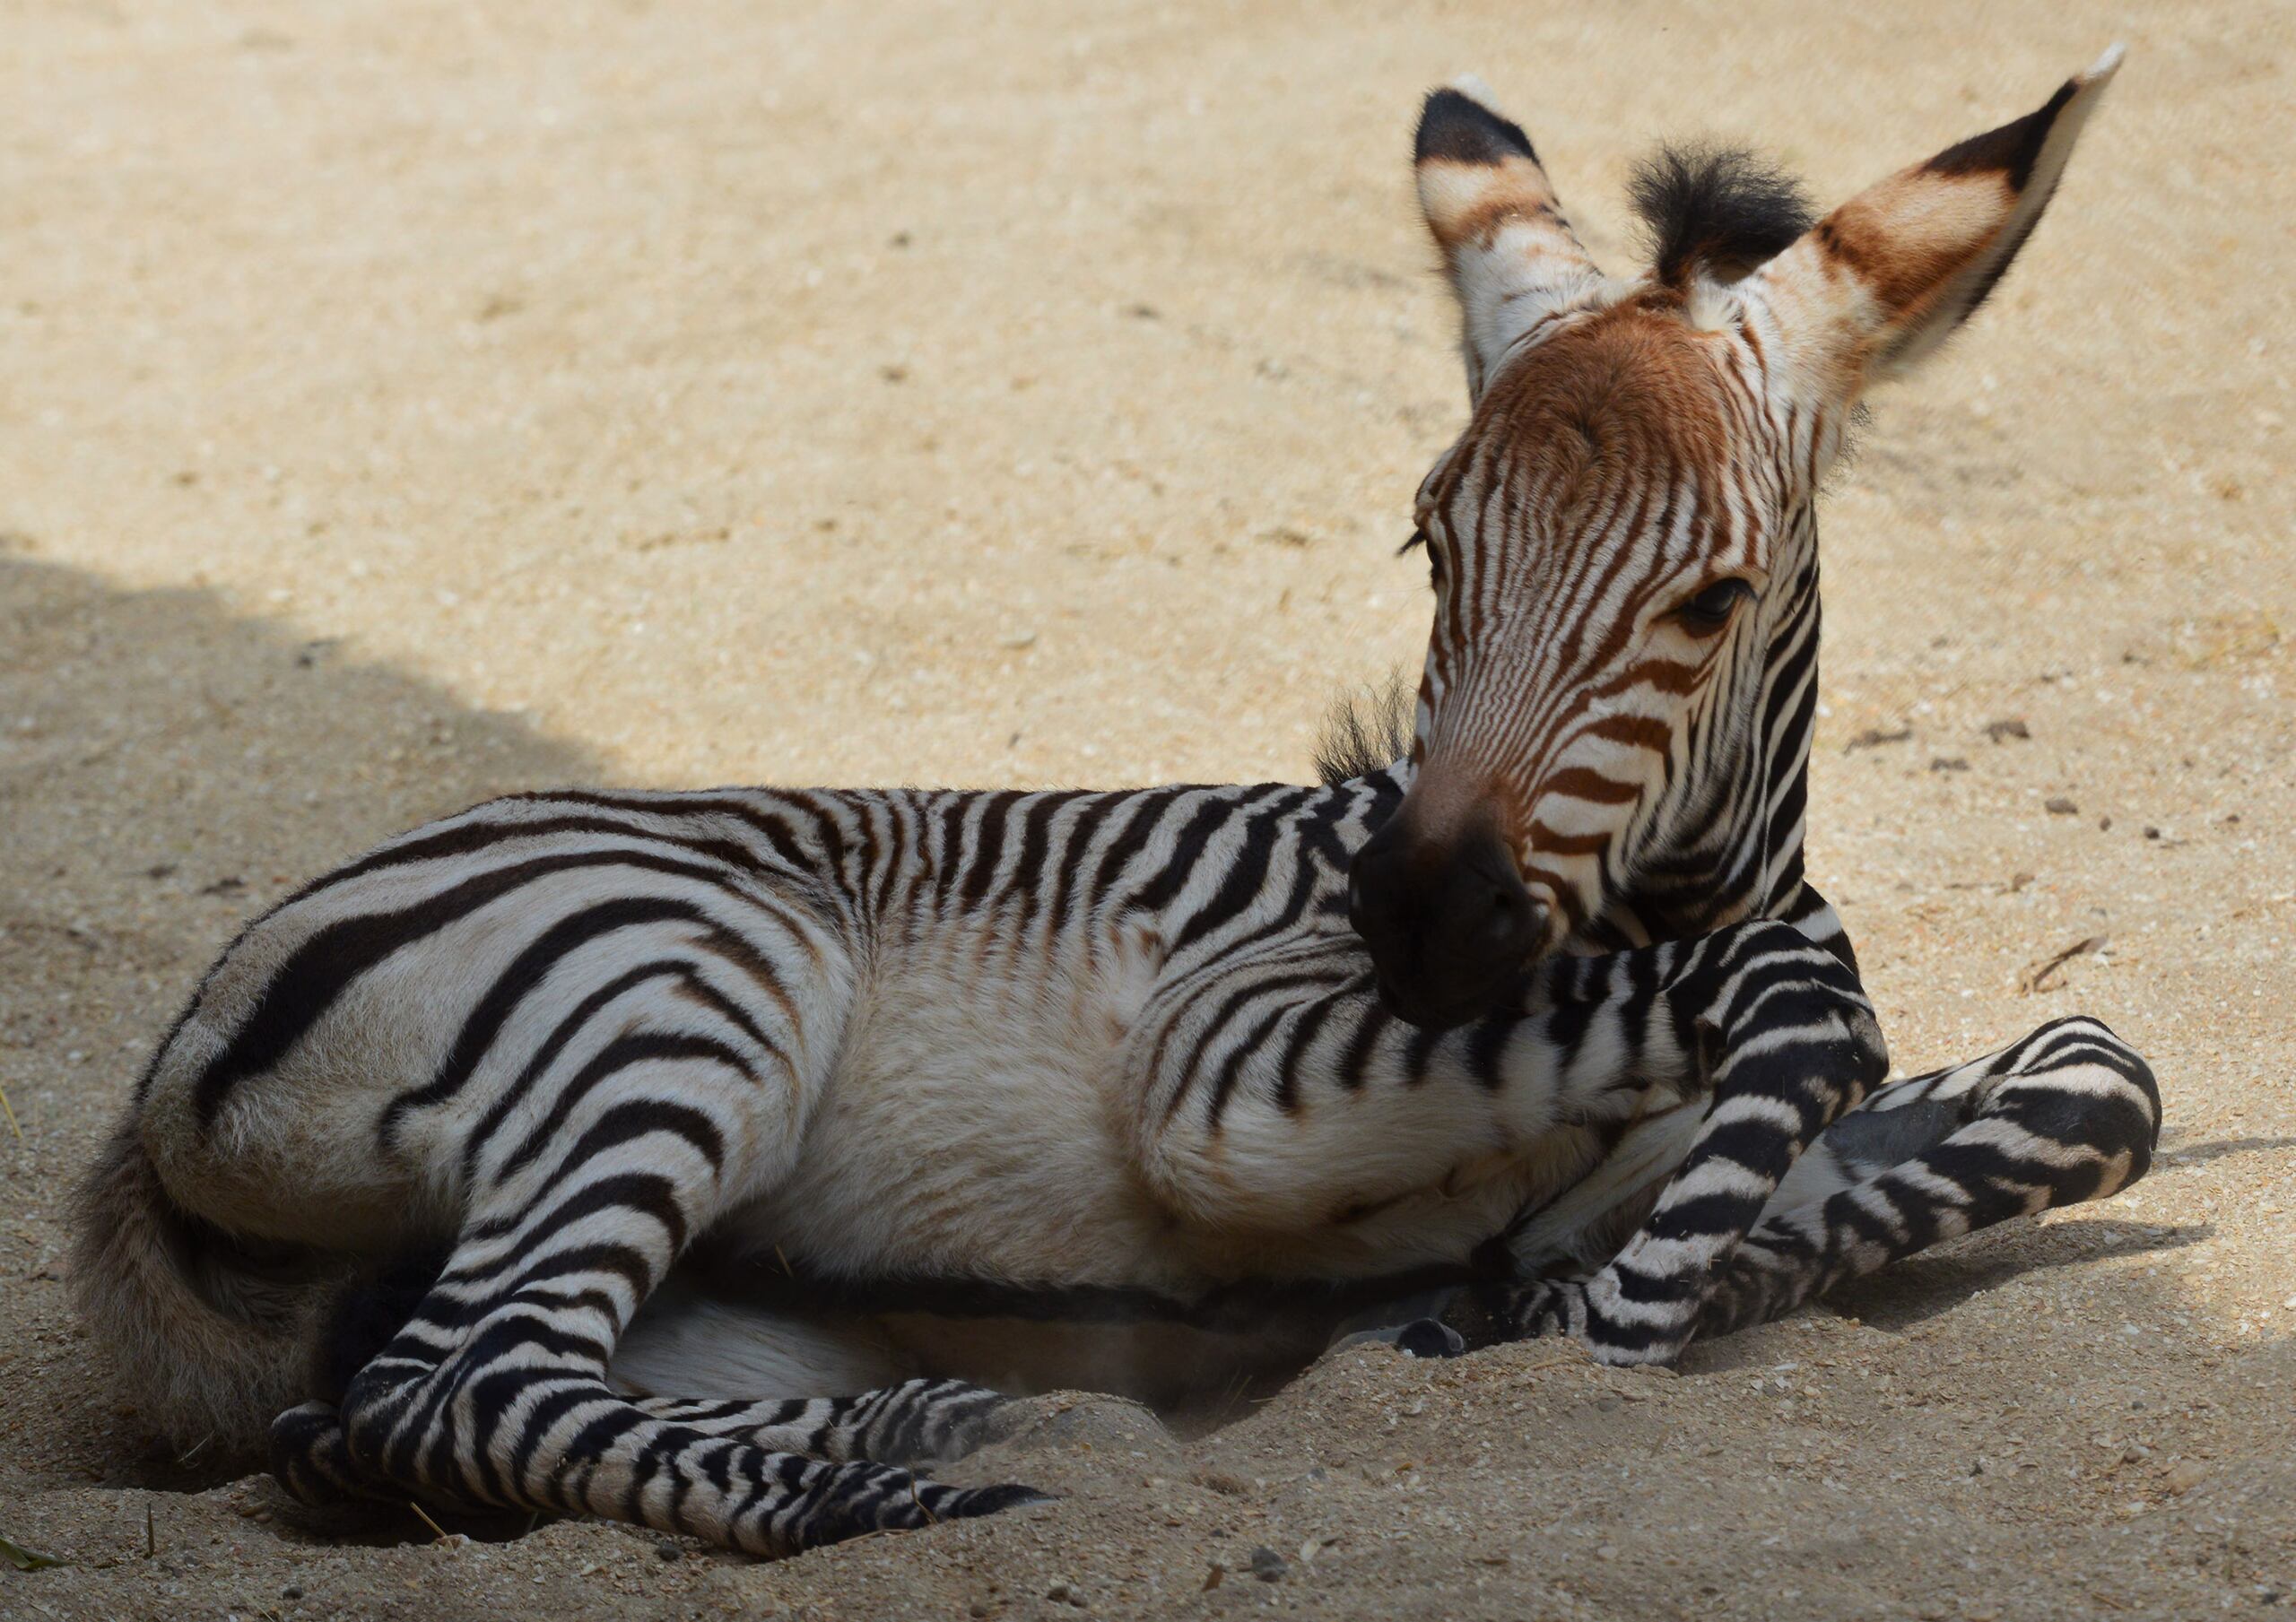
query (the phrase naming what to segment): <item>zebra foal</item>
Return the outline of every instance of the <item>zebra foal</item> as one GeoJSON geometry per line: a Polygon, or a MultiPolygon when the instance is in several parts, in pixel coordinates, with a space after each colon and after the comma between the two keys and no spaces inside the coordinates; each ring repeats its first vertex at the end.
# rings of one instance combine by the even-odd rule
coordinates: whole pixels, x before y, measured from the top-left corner
{"type": "Polygon", "coordinates": [[[2145,1170],[2160,1117],[2145,1064],[2094,1020],[2060,1020],[1987,1059],[1895,1086],[1839,921],[1803,880],[1803,815],[1816,681],[1815,490],[1859,389],[1965,317],[2031,230],[2111,59],[2033,115],[1892,178],[1813,223],[1790,186],[1735,159],[1662,162],[1640,188],[1659,249],[1650,275],[1609,279],[1577,248],[1522,131],[1457,91],[1430,97],[1417,139],[1421,198],[1461,299],[1474,415],[1420,493],[1437,610],[1411,742],[1319,785],[1181,786],[1114,793],[745,790],[514,795],[404,835],[303,888],[231,943],[164,1040],[82,1193],[74,1286],[87,1319],[161,1427],[269,1453],[290,1489],[604,1514],[769,1554],[1031,1502],[1026,1487],[949,1488],[913,1473],[991,1435],[1003,1399],[978,1382],[1119,1386],[1166,1397],[1303,1358],[1370,1307],[1422,1300],[1438,1314],[1396,1332],[1430,1350],[1561,1331],[1612,1361],[1655,1361],[1970,1227],[2114,1190],[2145,1170]]]}

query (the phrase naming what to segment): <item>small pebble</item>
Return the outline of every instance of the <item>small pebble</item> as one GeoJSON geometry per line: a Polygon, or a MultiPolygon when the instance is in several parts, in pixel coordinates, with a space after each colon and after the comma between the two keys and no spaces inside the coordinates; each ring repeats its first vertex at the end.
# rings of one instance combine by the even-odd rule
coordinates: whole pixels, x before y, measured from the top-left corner
{"type": "Polygon", "coordinates": [[[657,1543],[656,1553],[660,1559],[665,1562],[676,1561],[682,1557],[683,1551],[681,1546],[674,1540],[665,1539],[657,1543]]]}
{"type": "Polygon", "coordinates": [[[1283,1557],[1271,1548],[1263,1546],[1253,1548],[1249,1559],[1249,1565],[1252,1574],[1260,1581],[1271,1583],[1281,1581],[1289,1574],[1289,1564],[1283,1557]]]}
{"type": "Polygon", "coordinates": [[[2072,799],[2063,796],[2052,796],[2045,801],[2045,808],[2050,814],[2069,815],[2077,813],[2078,806],[2072,799]]]}

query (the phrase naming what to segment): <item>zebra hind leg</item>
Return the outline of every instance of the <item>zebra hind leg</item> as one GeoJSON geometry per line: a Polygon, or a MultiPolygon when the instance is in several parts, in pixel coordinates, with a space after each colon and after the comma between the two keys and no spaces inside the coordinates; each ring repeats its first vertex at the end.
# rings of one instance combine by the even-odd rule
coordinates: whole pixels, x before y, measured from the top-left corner
{"type": "Polygon", "coordinates": [[[865,1462],[883,1465],[909,1466],[960,1460],[996,1438],[996,1419],[1013,1400],[996,1391],[956,1380],[917,1378],[855,1396],[750,1402],[707,1400],[639,1399],[633,1406],[656,1418],[715,1437],[735,1439],[770,1452],[792,1453],[834,1463],[865,1462]]]}
{"type": "Polygon", "coordinates": [[[961,1489],[868,1457],[874,1452],[936,1459],[963,1453],[1002,1399],[952,1382],[917,1382],[854,1399],[757,1405],[623,1398],[605,1383],[606,1313],[576,1272],[528,1269],[479,1305],[452,1268],[414,1320],[353,1382],[339,1412],[316,1402],[291,1410],[274,1426],[274,1473],[299,1497],[409,1496],[449,1507],[534,1510],[630,1521],[761,1555],[787,1555],[874,1531],[913,1529],[1042,1501],[1046,1496],[1017,1484],[961,1489]]]}
{"type": "Polygon", "coordinates": [[[611,1380],[655,1417],[816,1459],[904,1465],[956,1461],[998,1436],[998,1419],[1012,1399],[996,1391],[953,1379],[914,1377],[914,1361],[885,1346],[876,1326],[831,1314],[766,1307],[674,1277],[653,1297],[617,1345],[609,1370],[611,1380]],[[711,1394],[681,1399],[665,1394],[683,1392],[711,1394]]]}
{"type": "Polygon", "coordinates": [[[945,1383],[820,1404],[736,1405],[631,1400],[611,1384],[610,1360],[623,1330],[683,1248],[690,1223],[712,1210],[727,1139],[693,1107],[657,1097],[604,1097],[602,1111],[556,1167],[499,1183],[411,1314],[348,1382],[335,1413],[316,1404],[291,1410],[274,1426],[274,1470],[289,1489],[314,1496],[381,1488],[439,1505],[606,1516],[764,1555],[786,1555],[874,1531],[917,1528],[1038,1501],[1043,1496],[1022,1485],[957,1488],[859,1455],[874,1446],[928,1453],[960,1445],[996,1400],[945,1383]]]}
{"type": "Polygon", "coordinates": [[[1831,1194],[1773,1210],[1729,1260],[1702,1308],[1697,1332],[1712,1336],[1769,1321],[1841,1284],[1944,1241],[2021,1215],[2111,1195],[2140,1178],[2149,1167],[2162,1120],[2157,1084],[2146,1063],[2099,1021],[2076,1016],[2051,1022],[2019,1042],[1976,1062],[1891,1086],[1842,1125],[1871,1115],[1883,1124],[1901,1107],[1961,1122],[1921,1151],[1831,1194]]]}

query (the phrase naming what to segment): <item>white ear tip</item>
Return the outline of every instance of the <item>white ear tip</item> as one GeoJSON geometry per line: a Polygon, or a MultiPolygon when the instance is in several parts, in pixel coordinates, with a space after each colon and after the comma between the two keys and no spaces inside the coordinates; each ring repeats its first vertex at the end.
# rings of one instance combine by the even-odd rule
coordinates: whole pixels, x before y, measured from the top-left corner
{"type": "Polygon", "coordinates": [[[2106,49],[2094,64],[2080,76],[2084,86],[2099,84],[2110,78],[2119,66],[2126,52],[2124,42],[2115,42],[2106,49]]]}
{"type": "Polygon", "coordinates": [[[1484,80],[1477,74],[1470,72],[1457,74],[1448,81],[1448,87],[1474,100],[1487,109],[1497,110],[1497,101],[1494,92],[1484,80]]]}

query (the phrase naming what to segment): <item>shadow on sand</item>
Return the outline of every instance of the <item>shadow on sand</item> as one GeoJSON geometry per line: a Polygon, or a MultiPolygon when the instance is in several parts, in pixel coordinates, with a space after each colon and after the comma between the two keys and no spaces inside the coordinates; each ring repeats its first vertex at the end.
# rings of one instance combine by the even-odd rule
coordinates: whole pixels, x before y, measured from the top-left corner
{"type": "Polygon", "coordinates": [[[156,1455],[107,1390],[100,1364],[70,1317],[63,1281],[67,1192],[126,1099],[146,1054],[208,962],[242,922],[310,875],[404,827],[509,789],[596,780],[596,761],[579,748],[541,736],[518,718],[472,709],[431,683],[230,610],[204,590],[131,590],[25,555],[33,541],[0,537],[0,1079],[23,1129],[20,1142],[0,1123],[0,1196],[11,1219],[0,1258],[0,1499],[24,1489],[105,1483],[193,1490],[235,1471],[226,1462],[156,1455]]]}

